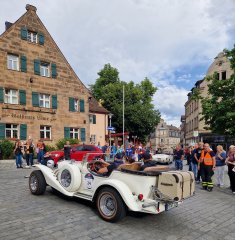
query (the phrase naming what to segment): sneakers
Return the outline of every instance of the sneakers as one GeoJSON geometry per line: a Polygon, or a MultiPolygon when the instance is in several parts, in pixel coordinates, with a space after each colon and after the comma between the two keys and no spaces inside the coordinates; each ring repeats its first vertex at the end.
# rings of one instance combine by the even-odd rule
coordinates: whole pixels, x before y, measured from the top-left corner
{"type": "Polygon", "coordinates": [[[208,188],[207,190],[208,192],[212,192],[213,188],[208,188]]]}

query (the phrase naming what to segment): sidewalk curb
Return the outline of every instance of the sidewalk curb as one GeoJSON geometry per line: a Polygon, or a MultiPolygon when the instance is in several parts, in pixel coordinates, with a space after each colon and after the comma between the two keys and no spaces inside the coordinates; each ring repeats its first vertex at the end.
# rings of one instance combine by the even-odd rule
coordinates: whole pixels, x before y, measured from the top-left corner
{"type": "Polygon", "coordinates": [[[15,159],[9,159],[7,160],[0,160],[0,164],[9,163],[14,163],[15,161],[15,159]]]}

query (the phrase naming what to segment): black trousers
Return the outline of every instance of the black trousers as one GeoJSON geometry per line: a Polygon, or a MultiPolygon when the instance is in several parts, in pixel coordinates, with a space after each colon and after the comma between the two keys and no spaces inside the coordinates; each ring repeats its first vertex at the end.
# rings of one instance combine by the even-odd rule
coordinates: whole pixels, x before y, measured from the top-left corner
{"type": "Polygon", "coordinates": [[[235,172],[232,171],[232,170],[234,167],[234,165],[230,164],[228,164],[228,173],[230,181],[230,184],[232,192],[235,192],[235,172]]]}
{"type": "Polygon", "coordinates": [[[213,166],[207,166],[203,164],[200,165],[200,170],[202,181],[202,186],[205,187],[209,188],[213,188],[213,186],[212,177],[214,173],[213,168],[213,166]]]}

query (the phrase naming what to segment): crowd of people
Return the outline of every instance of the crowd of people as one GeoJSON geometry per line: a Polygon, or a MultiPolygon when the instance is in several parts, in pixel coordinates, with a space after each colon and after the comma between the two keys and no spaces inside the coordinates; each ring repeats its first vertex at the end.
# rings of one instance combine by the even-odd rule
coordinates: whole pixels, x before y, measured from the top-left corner
{"type": "MultiPolygon", "coordinates": [[[[222,145],[218,145],[215,152],[211,149],[208,143],[199,142],[194,145],[187,148],[183,151],[178,145],[178,150],[176,149],[174,153],[174,159],[179,158],[175,154],[181,150],[181,154],[183,154],[187,161],[189,167],[189,171],[193,171],[194,173],[196,182],[198,183],[202,182],[202,188],[212,192],[213,186],[212,176],[215,174],[215,180],[218,187],[224,187],[224,180],[225,168],[227,164],[228,170],[228,174],[230,182],[230,188],[235,195],[235,146],[233,145],[230,146],[228,152],[224,150],[222,145]]],[[[180,170],[178,167],[176,164],[176,168],[180,170]]]]}
{"type": "MultiPolygon", "coordinates": [[[[230,188],[235,195],[235,146],[231,145],[227,154],[222,145],[218,145],[216,148],[216,152],[213,151],[208,143],[199,142],[194,145],[184,149],[178,144],[173,152],[173,158],[175,162],[175,166],[176,170],[183,170],[183,160],[186,159],[189,167],[188,171],[193,171],[197,183],[202,183],[202,188],[212,192],[213,186],[212,176],[215,174],[215,179],[217,187],[224,187],[224,181],[225,167],[227,164],[230,183],[230,188]]],[[[135,144],[129,143],[127,147],[117,145],[114,143],[110,146],[107,141],[103,147],[98,143],[97,147],[100,148],[105,155],[105,161],[109,161],[110,159],[114,159],[114,161],[121,161],[119,162],[115,162],[114,166],[117,167],[120,162],[124,159],[130,163],[142,160],[145,165],[148,166],[156,165],[157,162],[151,161],[150,149],[140,144],[135,144]]],[[[24,157],[28,168],[34,164],[34,159],[33,157],[36,151],[37,157],[37,162],[46,165],[44,158],[46,147],[43,141],[41,139],[35,147],[32,139],[30,137],[25,143],[18,140],[15,142],[14,151],[16,162],[16,168],[23,168],[22,163],[22,158],[24,157]]],[[[71,147],[68,141],[64,146],[65,159],[70,159],[70,155],[71,147]]],[[[108,171],[108,169],[113,169],[113,166],[111,166],[103,171],[108,171]]]]}
{"type": "Polygon", "coordinates": [[[15,143],[13,153],[14,151],[16,162],[16,167],[19,168],[23,168],[22,164],[23,162],[23,157],[26,161],[26,168],[28,168],[34,164],[34,155],[36,151],[37,157],[37,162],[42,164],[46,165],[45,161],[44,160],[44,156],[46,152],[46,147],[43,141],[41,140],[39,140],[36,146],[36,148],[33,142],[33,139],[29,137],[29,138],[27,141],[23,142],[18,139],[17,139],[15,143]]]}

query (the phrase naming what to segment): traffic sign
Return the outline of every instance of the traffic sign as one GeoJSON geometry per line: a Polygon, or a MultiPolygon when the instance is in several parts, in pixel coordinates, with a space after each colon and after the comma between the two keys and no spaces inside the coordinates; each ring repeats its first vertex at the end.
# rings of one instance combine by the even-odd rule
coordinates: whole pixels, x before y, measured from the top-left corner
{"type": "Polygon", "coordinates": [[[107,130],[114,131],[115,131],[115,128],[111,126],[109,126],[108,125],[107,130]]]}

